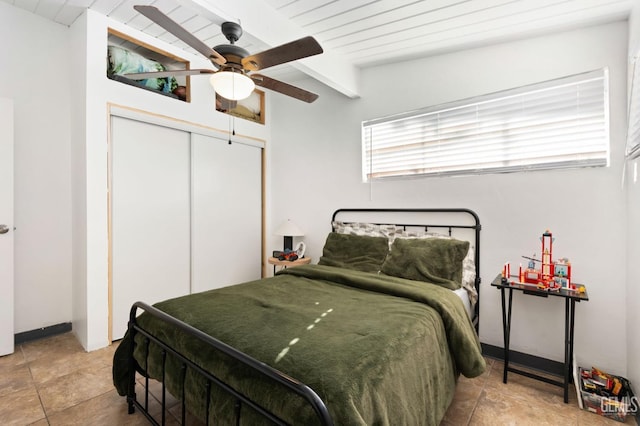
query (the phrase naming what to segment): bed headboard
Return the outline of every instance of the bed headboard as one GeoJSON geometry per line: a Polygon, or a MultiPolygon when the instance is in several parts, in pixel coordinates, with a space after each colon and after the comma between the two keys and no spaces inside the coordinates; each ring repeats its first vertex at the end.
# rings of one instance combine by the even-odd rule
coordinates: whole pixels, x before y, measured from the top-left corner
{"type": "Polygon", "coordinates": [[[474,324],[477,332],[479,328],[480,284],[480,236],[481,224],[478,216],[474,211],[464,208],[361,208],[345,208],[336,210],[332,216],[332,223],[336,221],[347,223],[369,223],[379,225],[394,225],[407,230],[417,230],[442,234],[458,239],[468,241],[475,249],[474,263],[476,275],[475,284],[478,298],[474,310],[474,324]]]}

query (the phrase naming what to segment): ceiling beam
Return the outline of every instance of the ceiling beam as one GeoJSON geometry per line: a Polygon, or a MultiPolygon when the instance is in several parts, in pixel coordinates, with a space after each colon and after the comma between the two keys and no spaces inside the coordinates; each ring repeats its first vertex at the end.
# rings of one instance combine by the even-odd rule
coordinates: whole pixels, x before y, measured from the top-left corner
{"type": "MultiPolygon", "coordinates": [[[[179,2],[197,10],[205,17],[219,25],[226,21],[240,22],[242,26],[244,35],[259,41],[270,48],[310,35],[304,32],[302,28],[295,25],[263,1],[259,0],[227,1],[223,2],[211,0],[179,0],[179,2]]],[[[342,56],[323,47],[324,54],[302,59],[289,64],[293,67],[339,92],[351,98],[359,98],[358,77],[359,70],[342,56]]]]}

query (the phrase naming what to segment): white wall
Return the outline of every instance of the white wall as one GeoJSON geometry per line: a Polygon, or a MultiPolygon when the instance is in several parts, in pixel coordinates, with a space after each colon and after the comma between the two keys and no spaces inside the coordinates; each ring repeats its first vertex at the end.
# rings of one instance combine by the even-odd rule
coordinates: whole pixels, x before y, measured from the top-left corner
{"type": "MultiPolygon", "coordinates": [[[[640,233],[640,158],[627,162],[626,182],[628,191],[628,222],[627,226],[628,244],[627,250],[629,262],[627,268],[627,346],[627,369],[628,379],[635,384],[635,391],[637,395],[640,391],[640,341],[637,336],[640,329],[640,270],[635,260],[640,258],[640,241],[637,237],[640,233]]],[[[635,56],[636,67],[640,67],[640,1],[636,1],[629,20],[629,56],[635,56]]],[[[628,70],[632,72],[633,67],[631,65],[628,70]]]]}
{"type": "Polygon", "coordinates": [[[0,82],[0,96],[13,98],[15,108],[15,261],[15,333],[71,321],[71,192],[69,168],[70,164],[70,93],[72,72],[69,68],[69,29],[4,3],[0,2],[0,82]]]}
{"type": "Polygon", "coordinates": [[[87,43],[86,39],[87,23],[86,15],[82,15],[70,30],[71,34],[71,49],[69,58],[74,71],[72,75],[75,83],[71,88],[71,95],[72,101],[71,112],[73,119],[70,124],[71,132],[71,166],[70,170],[72,190],[72,293],[73,297],[72,312],[72,324],[74,333],[82,339],[85,347],[88,333],[88,304],[86,279],[87,273],[87,208],[86,157],[87,151],[85,142],[87,130],[86,116],[87,92],[86,62],[87,56],[87,43]]]}
{"type": "MultiPolygon", "coordinates": [[[[483,224],[481,272],[483,282],[480,333],[482,342],[498,346],[503,345],[499,292],[489,285],[506,260],[518,264],[521,255],[530,255],[539,251],[539,237],[546,228],[552,229],[555,237],[554,255],[571,259],[575,279],[588,285],[590,301],[577,306],[575,344],[578,361],[625,374],[627,364],[626,336],[626,228],[625,191],[621,186],[625,125],[627,22],[605,25],[474,49],[398,64],[390,64],[362,72],[361,99],[349,100],[318,84],[310,88],[320,93],[320,100],[308,106],[300,106],[287,99],[274,97],[271,157],[272,183],[272,227],[288,216],[307,230],[308,254],[317,259],[328,231],[331,212],[339,207],[469,207],[478,213],[483,224]],[[380,182],[369,185],[361,183],[360,121],[595,69],[609,66],[611,115],[611,167],[602,168],[451,178],[433,178],[380,182]],[[616,351],[602,341],[616,341],[616,351]],[[563,192],[563,201],[557,202],[558,191],[563,192]]],[[[511,346],[515,350],[559,361],[563,360],[564,304],[560,299],[540,299],[519,294],[514,297],[514,311],[511,346]]],[[[271,236],[270,246],[278,247],[277,237],[271,236]]]]}

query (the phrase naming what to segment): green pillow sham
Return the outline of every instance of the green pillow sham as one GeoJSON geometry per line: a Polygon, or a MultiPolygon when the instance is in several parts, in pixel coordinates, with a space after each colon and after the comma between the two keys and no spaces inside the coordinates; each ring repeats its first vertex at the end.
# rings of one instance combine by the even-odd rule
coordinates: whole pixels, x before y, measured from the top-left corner
{"type": "Polygon", "coordinates": [[[461,288],[463,266],[462,263],[469,248],[469,242],[453,239],[430,238],[426,239],[395,239],[393,243],[389,254],[386,258],[381,268],[382,273],[389,275],[412,280],[423,281],[443,286],[452,290],[461,288]]]}
{"type": "Polygon", "coordinates": [[[323,249],[323,253],[318,262],[319,265],[323,265],[340,267],[367,272],[379,272],[382,264],[387,255],[389,249],[387,237],[377,237],[347,234],[341,234],[333,232],[328,235],[323,249]]]}

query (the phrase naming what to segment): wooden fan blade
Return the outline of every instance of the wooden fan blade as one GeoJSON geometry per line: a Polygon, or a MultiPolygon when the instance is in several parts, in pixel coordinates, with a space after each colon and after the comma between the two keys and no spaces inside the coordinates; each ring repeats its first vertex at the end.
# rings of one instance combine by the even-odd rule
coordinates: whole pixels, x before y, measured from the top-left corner
{"type": "Polygon", "coordinates": [[[223,56],[194,36],[154,6],[139,5],[135,5],[134,9],[164,29],[169,32],[206,57],[219,65],[225,64],[226,60],[223,56]]]}
{"type": "Polygon", "coordinates": [[[255,71],[307,57],[323,53],[323,49],[313,37],[309,36],[264,51],[256,54],[250,55],[242,59],[242,65],[246,70],[255,71]]]}
{"type": "Polygon", "coordinates": [[[252,74],[250,76],[256,85],[275,91],[294,98],[308,103],[312,103],[319,97],[318,95],[300,88],[266,76],[258,74],[252,74]]]}
{"type": "Polygon", "coordinates": [[[139,80],[151,78],[159,78],[171,76],[183,76],[205,74],[212,74],[217,71],[206,69],[191,69],[187,70],[170,70],[151,72],[134,73],[124,74],[121,75],[133,80],[139,80]]]}

